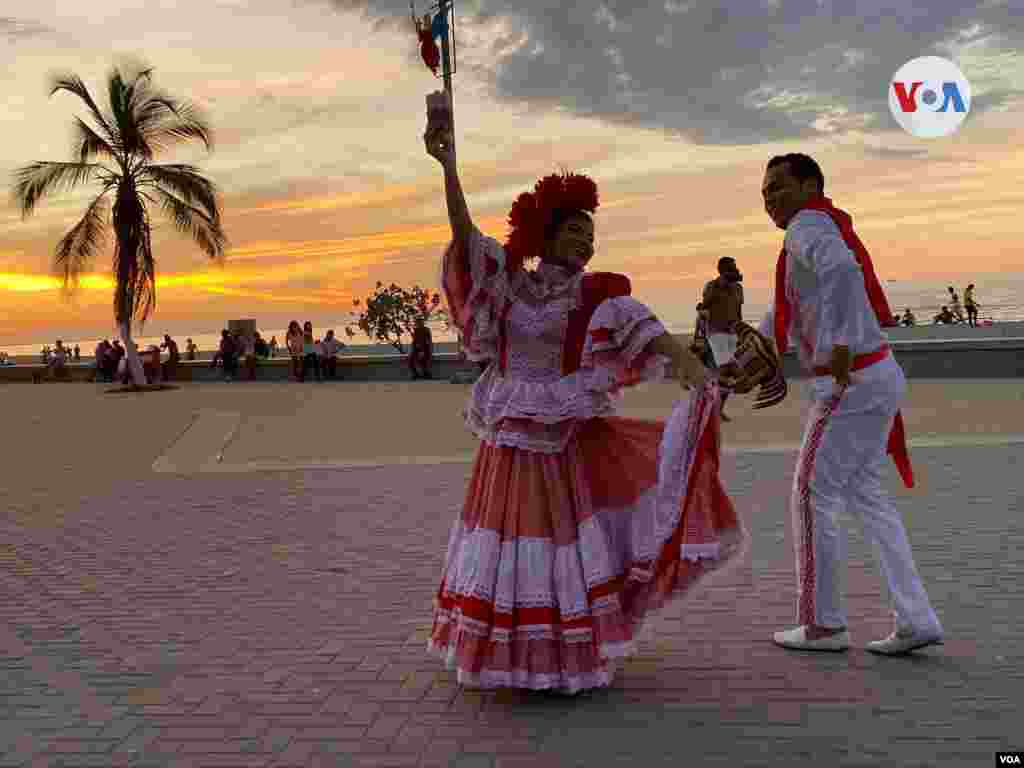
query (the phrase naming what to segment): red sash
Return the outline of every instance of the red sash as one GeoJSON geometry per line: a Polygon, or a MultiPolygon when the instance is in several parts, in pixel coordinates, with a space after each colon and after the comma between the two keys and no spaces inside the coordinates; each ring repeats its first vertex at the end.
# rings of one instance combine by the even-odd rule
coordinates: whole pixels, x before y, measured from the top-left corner
{"type": "MultiPolygon", "coordinates": [[[[803,208],[827,213],[839,229],[845,243],[853,253],[863,272],[866,291],[880,325],[885,328],[896,323],[866,248],[853,230],[851,215],[833,206],[829,198],[822,196],[811,200],[803,208]]],[[[775,337],[780,355],[786,351],[788,344],[789,330],[793,312],[785,292],[786,278],[786,251],[783,247],[777,260],[775,290],[775,337]]],[[[892,456],[905,485],[909,488],[914,486],[913,473],[906,444],[902,414],[898,410],[889,437],[887,451],[892,456]]]]}

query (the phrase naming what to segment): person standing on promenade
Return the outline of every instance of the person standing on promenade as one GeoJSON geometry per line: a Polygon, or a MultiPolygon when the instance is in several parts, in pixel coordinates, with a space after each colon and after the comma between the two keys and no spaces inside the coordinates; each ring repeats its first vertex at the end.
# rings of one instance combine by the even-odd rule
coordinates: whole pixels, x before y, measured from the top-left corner
{"type": "Polygon", "coordinates": [[[305,381],[308,374],[311,370],[318,382],[321,378],[319,361],[319,355],[317,349],[317,340],[314,335],[314,331],[311,321],[305,321],[302,331],[302,366],[301,381],[305,381]]]}
{"type": "Polygon", "coordinates": [[[303,355],[303,332],[301,327],[297,321],[294,320],[289,323],[285,336],[286,347],[290,356],[291,362],[292,376],[294,381],[303,381],[303,367],[302,363],[303,355]]]}
{"type": "Polygon", "coordinates": [[[321,367],[325,379],[334,380],[337,378],[337,366],[338,362],[337,358],[338,352],[345,348],[346,345],[338,340],[333,329],[329,329],[321,343],[322,360],[321,367]]]}
{"type": "Polygon", "coordinates": [[[162,364],[163,370],[163,377],[165,381],[175,381],[177,368],[180,360],[180,353],[177,343],[167,334],[165,334],[163,344],[159,347],[168,351],[168,360],[162,364]]]}
{"type": "Polygon", "coordinates": [[[449,127],[430,125],[424,137],[427,152],[442,165],[452,239],[443,257],[442,289],[469,361],[490,362],[474,385],[464,420],[480,441],[462,510],[451,530],[428,649],[456,671],[459,684],[483,688],[514,688],[570,694],[611,685],[617,660],[634,653],[644,618],[744,551],[746,537],[719,479],[719,384],[693,354],[677,342],[648,308],[631,297],[627,276],[585,270],[594,253],[594,211],[598,208],[597,186],[588,177],[572,173],[548,175],[516,200],[509,217],[510,235],[504,246],[479,231],[471,219],[459,181],[449,127]],[[679,375],[681,387],[693,387],[666,423],[615,416],[615,395],[623,388],[662,376],[670,365],[679,375]],[[535,270],[525,267],[534,257],[541,261],[535,270]]]}
{"type": "MultiPolygon", "coordinates": [[[[734,333],[736,324],[742,321],[742,307],[744,300],[742,278],[735,261],[732,257],[721,257],[717,266],[719,276],[705,284],[702,294],[702,300],[698,310],[698,323],[695,342],[701,350],[702,361],[708,368],[718,368],[720,364],[716,360],[708,339],[710,334],[734,333]],[[728,289],[734,296],[728,302],[729,310],[724,312],[720,309],[718,323],[712,321],[707,309],[711,293],[720,294],[719,287],[728,289]]],[[[732,421],[723,410],[730,393],[729,389],[722,389],[721,417],[724,422],[732,421]]],[[[724,300],[720,298],[719,305],[724,300]]]]}
{"type": "Polygon", "coordinates": [[[977,323],[979,306],[976,302],[974,291],[976,286],[972,283],[967,286],[964,295],[964,304],[967,314],[968,322],[971,327],[977,327],[977,323]]]}
{"type": "Polygon", "coordinates": [[[880,327],[893,318],[869,256],[853,229],[851,217],[824,196],[824,177],[816,160],[798,153],[772,157],[767,166],[762,189],[766,213],[786,235],[776,269],[774,306],[762,321],[761,334],[773,336],[781,355],[792,340],[804,367],[814,374],[812,382],[813,403],[797,462],[791,501],[798,575],[797,628],[774,634],[776,644],[793,649],[843,651],[851,644],[838,570],[845,564],[845,541],[838,526],[838,515],[847,504],[861,515],[866,537],[879,545],[881,569],[895,603],[896,627],[887,638],[867,644],[869,652],[899,654],[942,642],[943,632],[917,571],[901,517],[882,487],[882,467],[887,451],[892,454],[907,487],[914,485],[899,408],[907,390],[904,372],[891,353],[880,327]]]}
{"type": "Polygon", "coordinates": [[[433,353],[433,345],[432,334],[422,318],[416,318],[408,361],[412,379],[416,380],[421,378],[432,379],[433,353]]]}

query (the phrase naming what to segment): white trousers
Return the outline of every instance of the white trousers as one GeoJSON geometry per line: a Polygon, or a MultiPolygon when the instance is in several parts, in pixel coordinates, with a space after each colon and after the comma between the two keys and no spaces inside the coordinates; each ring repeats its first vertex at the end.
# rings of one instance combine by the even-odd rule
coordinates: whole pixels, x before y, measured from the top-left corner
{"type": "Polygon", "coordinates": [[[861,517],[865,536],[878,555],[881,571],[893,602],[898,627],[928,632],[942,632],[941,627],[917,572],[902,519],[882,486],[882,473],[887,457],[888,436],[896,413],[906,394],[906,381],[901,368],[892,356],[853,374],[853,383],[842,392],[837,391],[832,378],[820,377],[812,382],[813,400],[795,472],[791,503],[798,582],[798,623],[842,628],[848,625],[841,579],[846,566],[846,538],[837,518],[846,508],[861,517]]]}

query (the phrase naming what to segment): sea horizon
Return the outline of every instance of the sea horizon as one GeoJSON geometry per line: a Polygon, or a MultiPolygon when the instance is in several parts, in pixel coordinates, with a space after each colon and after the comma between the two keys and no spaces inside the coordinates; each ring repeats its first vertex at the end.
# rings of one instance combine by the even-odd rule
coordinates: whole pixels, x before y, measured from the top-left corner
{"type": "MultiPolygon", "coordinates": [[[[974,278],[980,309],[980,318],[1000,322],[1024,321],[1024,274],[1012,273],[974,278]]],[[[910,281],[891,281],[884,286],[893,312],[900,316],[907,307],[915,314],[918,325],[929,325],[944,302],[942,298],[949,282],[914,283],[910,281]]],[[[91,358],[96,345],[104,338],[112,340],[120,336],[111,323],[111,330],[106,334],[99,334],[94,330],[53,336],[48,339],[39,334],[18,338],[0,339],[0,351],[14,357],[39,356],[44,345],[53,347],[58,337],[68,349],[79,344],[81,356],[91,358]]],[[[183,356],[186,338],[192,338],[202,352],[210,352],[218,346],[221,328],[198,328],[181,323],[169,323],[157,334],[150,332],[155,327],[160,327],[159,318],[150,318],[142,330],[135,330],[134,339],[140,350],[152,345],[162,343],[164,333],[169,334],[178,344],[183,356]]],[[[350,352],[365,354],[386,354],[393,346],[368,339],[360,330],[350,339],[345,332],[345,325],[353,322],[302,317],[299,322],[312,318],[318,338],[332,327],[337,338],[348,346],[350,352]]],[[[694,301],[685,301],[677,312],[664,312],[658,316],[669,331],[676,334],[693,333],[695,322],[694,301]]],[[[255,319],[258,331],[267,341],[276,336],[279,346],[283,347],[286,322],[251,316],[247,319],[255,319]]],[[[749,297],[744,312],[745,320],[757,324],[769,305],[763,300],[752,303],[749,297]]],[[[435,343],[444,345],[456,343],[456,333],[444,331],[443,323],[434,323],[431,327],[435,343]]],[[[966,284],[962,280],[954,284],[960,297],[966,284]]],[[[407,346],[410,338],[404,336],[403,343],[407,346]]],[[[225,319],[222,327],[227,327],[229,319],[225,319]]]]}

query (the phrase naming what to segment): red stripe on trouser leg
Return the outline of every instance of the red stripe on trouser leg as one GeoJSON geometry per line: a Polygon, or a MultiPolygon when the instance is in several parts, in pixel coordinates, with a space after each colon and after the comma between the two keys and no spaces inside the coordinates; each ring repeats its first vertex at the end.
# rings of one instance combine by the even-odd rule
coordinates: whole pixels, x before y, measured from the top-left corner
{"type": "Polygon", "coordinates": [[[798,599],[797,620],[800,625],[812,625],[817,623],[816,617],[817,603],[816,554],[814,545],[815,527],[815,511],[811,502],[810,482],[814,472],[817,455],[828,420],[840,400],[835,396],[826,403],[814,406],[817,413],[812,412],[811,421],[798,460],[792,500],[793,530],[798,586],[798,599]]]}

